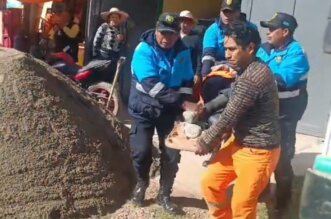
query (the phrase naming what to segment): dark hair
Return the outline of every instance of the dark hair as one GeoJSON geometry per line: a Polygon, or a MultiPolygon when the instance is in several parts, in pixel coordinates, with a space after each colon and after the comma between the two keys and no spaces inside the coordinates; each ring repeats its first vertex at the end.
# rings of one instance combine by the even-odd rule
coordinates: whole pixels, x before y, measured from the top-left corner
{"type": "Polygon", "coordinates": [[[256,45],[255,52],[257,51],[261,43],[261,40],[260,35],[256,27],[249,23],[244,21],[235,21],[225,26],[225,36],[232,37],[238,45],[242,47],[242,48],[246,48],[250,43],[252,43],[256,45]]]}

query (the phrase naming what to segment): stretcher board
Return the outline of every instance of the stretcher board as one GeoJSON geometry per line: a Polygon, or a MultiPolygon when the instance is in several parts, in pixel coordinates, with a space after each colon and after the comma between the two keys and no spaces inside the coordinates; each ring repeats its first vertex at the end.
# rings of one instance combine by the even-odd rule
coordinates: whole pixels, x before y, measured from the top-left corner
{"type": "Polygon", "coordinates": [[[176,123],[173,129],[166,139],[165,140],[165,144],[167,147],[179,150],[194,152],[196,151],[196,147],[195,147],[197,139],[198,138],[193,139],[187,138],[184,132],[184,123],[182,122],[179,123],[176,123]]]}

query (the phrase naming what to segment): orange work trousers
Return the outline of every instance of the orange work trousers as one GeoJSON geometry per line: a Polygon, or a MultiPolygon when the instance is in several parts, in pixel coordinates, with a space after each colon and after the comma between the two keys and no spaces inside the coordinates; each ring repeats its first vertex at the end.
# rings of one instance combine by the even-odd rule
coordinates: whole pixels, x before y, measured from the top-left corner
{"type": "Polygon", "coordinates": [[[208,165],[207,170],[203,176],[202,181],[202,192],[209,209],[210,218],[225,219],[256,219],[256,211],[259,196],[268,184],[271,176],[277,165],[280,154],[280,147],[271,150],[243,147],[236,142],[234,136],[231,136],[227,142],[222,147],[212,162],[208,165]],[[233,189],[232,200],[228,191],[228,187],[235,179],[235,183],[233,189]]]}

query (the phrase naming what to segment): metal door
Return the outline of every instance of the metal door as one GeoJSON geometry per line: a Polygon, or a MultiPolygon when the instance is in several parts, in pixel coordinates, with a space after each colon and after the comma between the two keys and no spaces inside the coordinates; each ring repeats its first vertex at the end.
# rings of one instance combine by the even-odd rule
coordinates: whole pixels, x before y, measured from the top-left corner
{"type": "Polygon", "coordinates": [[[298,20],[299,26],[295,36],[303,45],[308,55],[311,67],[308,85],[309,99],[308,106],[303,118],[299,124],[299,128],[298,131],[307,134],[320,136],[324,136],[326,129],[328,119],[328,115],[331,108],[331,56],[323,52],[323,41],[325,30],[327,23],[328,15],[331,3],[330,0],[319,0],[317,1],[301,0],[296,2],[295,16],[298,20]]]}

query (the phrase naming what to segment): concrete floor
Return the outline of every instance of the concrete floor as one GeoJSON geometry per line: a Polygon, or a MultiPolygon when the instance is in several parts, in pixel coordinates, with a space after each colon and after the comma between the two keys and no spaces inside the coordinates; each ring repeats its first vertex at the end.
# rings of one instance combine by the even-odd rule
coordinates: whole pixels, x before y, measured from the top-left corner
{"type": "MultiPolygon", "coordinates": [[[[178,174],[177,175],[174,187],[173,195],[176,196],[195,198],[201,199],[202,198],[200,190],[200,180],[202,175],[206,168],[202,166],[203,161],[209,158],[210,155],[200,157],[191,152],[184,152],[184,151],[180,153],[182,156],[178,174]]],[[[322,151],[323,143],[322,139],[314,137],[298,134],[297,137],[296,150],[296,154],[293,160],[293,168],[296,176],[303,176],[308,168],[312,167],[315,157],[318,154],[322,151]]]]}

